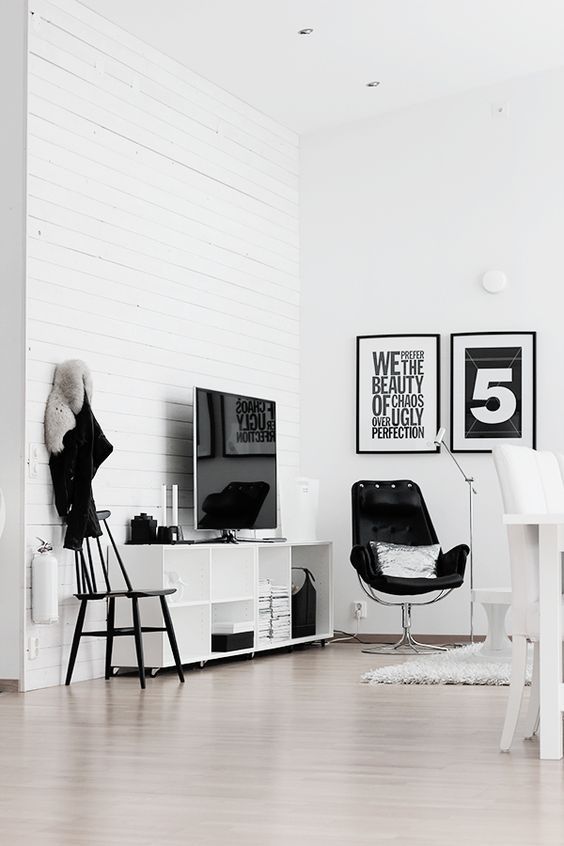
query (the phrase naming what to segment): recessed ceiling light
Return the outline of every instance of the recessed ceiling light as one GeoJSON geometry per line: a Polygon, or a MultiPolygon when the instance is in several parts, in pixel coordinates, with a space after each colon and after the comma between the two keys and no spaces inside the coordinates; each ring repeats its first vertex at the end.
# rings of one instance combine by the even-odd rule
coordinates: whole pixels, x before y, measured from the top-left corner
{"type": "Polygon", "coordinates": [[[304,28],[299,30],[298,33],[300,35],[308,35],[312,34],[314,30],[312,29],[314,28],[304,28]]]}
{"type": "Polygon", "coordinates": [[[365,84],[368,87],[375,88],[379,86],[380,85],[380,81],[371,81],[365,84]]]}

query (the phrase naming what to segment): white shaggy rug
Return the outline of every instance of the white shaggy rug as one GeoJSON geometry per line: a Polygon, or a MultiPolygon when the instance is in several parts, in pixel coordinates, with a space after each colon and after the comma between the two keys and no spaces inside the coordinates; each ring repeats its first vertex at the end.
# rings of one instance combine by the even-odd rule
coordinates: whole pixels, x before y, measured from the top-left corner
{"type": "MultiPolygon", "coordinates": [[[[361,677],[361,681],[372,685],[381,684],[410,684],[429,685],[444,684],[463,685],[508,685],[510,680],[511,662],[503,660],[487,660],[479,657],[480,643],[466,646],[428,655],[419,655],[400,664],[378,668],[365,673],[361,677]]],[[[530,653],[527,684],[530,684],[532,664],[532,652],[530,653]]]]}

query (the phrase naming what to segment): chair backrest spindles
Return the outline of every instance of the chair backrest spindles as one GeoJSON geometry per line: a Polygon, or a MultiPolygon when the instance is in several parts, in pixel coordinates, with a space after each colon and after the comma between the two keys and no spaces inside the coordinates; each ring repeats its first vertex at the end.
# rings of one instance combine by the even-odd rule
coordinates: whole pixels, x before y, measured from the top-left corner
{"type": "Polygon", "coordinates": [[[86,541],[88,560],[91,578],[93,588],[94,592],[98,592],[98,590],[95,573],[93,562],[90,542],[90,538],[86,537],[86,541]]]}
{"type": "MultiPolygon", "coordinates": [[[[83,549],[75,551],[75,571],[78,594],[98,594],[124,589],[121,585],[112,587],[107,559],[103,549],[100,537],[96,537],[97,557],[95,548],[94,555],[90,537],[85,537],[86,555],[83,549]],[[98,582],[96,576],[96,570],[99,565],[100,569],[104,584],[98,582]]],[[[106,510],[97,512],[98,520],[107,534],[127,590],[132,591],[133,587],[130,579],[110,529],[107,521],[110,516],[110,512],[106,510]]]]}
{"type": "Polygon", "coordinates": [[[107,518],[103,518],[103,522],[119,566],[126,585],[129,591],[133,590],[132,584],[130,580],[126,569],[111,532],[107,523],[107,518]]]}
{"type": "Polygon", "coordinates": [[[81,549],[79,552],[81,566],[82,578],[83,587],[85,592],[93,593],[93,587],[88,570],[83,550],[81,549]]]}
{"type": "Polygon", "coordinates": [[[79,553],[76,549],[74,552],[75,566],[75,572],[77,588],[78,593],[82,593],[82,584],[80,568],[79,557],[79,553]]]}
{"type": "Polygon", "coordinates": [[[96,538],[102,571],[107,590],[111,591],[108,568],[99,537],[96,538]]]}

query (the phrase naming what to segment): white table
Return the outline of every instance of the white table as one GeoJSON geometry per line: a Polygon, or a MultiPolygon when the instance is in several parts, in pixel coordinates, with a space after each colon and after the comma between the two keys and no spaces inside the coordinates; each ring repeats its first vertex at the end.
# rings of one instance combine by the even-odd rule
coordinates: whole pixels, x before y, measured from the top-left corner
{"type": "Polygon", "coordinates": [[[556,760],[563,758],[563,737],[562,714],[564,707],[564,685],[562,681],[562,626],[561,613],[562,591],[561,554],[563,548],[564,514],[505,514],[502,521],[507,525],[528,525],[538,527],[539,551],[539,614],[540,698],[540,758],[556,760]]]}
{"type": "Polygon", "coordinates": [[[471,593],[472,602],[477,602],[481,604],[485,611],[488,623],[488,629],[486,638],[477,654],[483,659],[506,660],[511,658],[511,642],[506,634],[505,625],[505,619],[511,603],[511,589],[493,588],[473,589],[471,593]]]}

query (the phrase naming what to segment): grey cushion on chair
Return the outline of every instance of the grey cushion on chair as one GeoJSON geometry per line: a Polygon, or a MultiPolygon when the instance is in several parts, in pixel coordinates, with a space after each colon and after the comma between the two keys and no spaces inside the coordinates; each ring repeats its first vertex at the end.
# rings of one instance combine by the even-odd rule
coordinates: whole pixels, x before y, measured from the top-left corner
{"type": "Polygon", "coordinates": [[[440,544],[435,544],[423,546],[412,546],[379,541],[370,541],[370,546],[377,569],[383,576],[408,579],[419,578],[433,579],[437,577],[436,567],[440,552],[440,544]]]}

